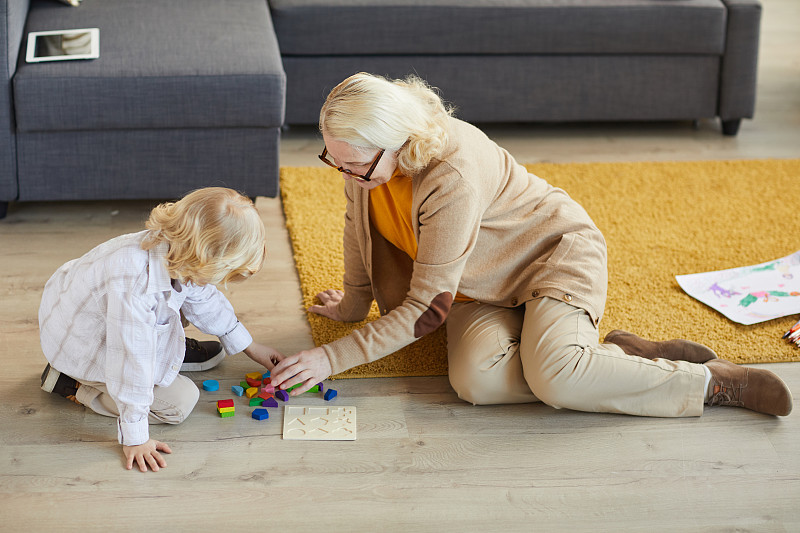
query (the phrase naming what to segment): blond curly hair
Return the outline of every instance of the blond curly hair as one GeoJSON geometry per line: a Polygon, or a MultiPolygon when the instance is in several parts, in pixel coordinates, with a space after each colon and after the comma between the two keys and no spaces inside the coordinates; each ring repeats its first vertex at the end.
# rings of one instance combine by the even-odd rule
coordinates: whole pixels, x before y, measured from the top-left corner
{"type": "Polygon", "coordinates": [[[398,169],[405,175],[411,176],[425,168],[433,158],[441,154],[448,141],[448,131],[447,122],[453,111],[426,82],[415,76],[410,76],[403,80],[392,80],[372,74],[362,72],[346,78],[330,92],[320,111],[319,129],[335,139],[346,142],[355,148],[366,151],[377,149],[397,151],[398,169]]]}
{"type": "Polygon", "coordinates": [[[146,227],[150,231],[141,244],[142,249],[148,250],[162,243],[167,243],[169,247],[166,258],[169,275],[182,283],[190,282],[199,285],[211,284],[216,285],[245,280],[260,270],[266,258],[266,230],[253,202],[247,197],[231,189],[219,187],[209,187],[193,191],[178,201],[160,204],[151,211],[146,227]]]}

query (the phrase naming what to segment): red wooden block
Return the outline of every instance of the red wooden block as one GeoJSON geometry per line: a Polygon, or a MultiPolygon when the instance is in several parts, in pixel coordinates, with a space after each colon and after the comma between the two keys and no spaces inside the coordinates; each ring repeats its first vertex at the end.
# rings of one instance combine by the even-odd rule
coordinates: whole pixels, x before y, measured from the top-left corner
{"type": "Polygon", "coordinates": [[[251,387],[258,387],[262,384],[262,380],[260,379],[255,379],[248,377],[247,376],[246,381],[251,387]]]}
{"type": "Polygon", "coordinates": [[[224,400],[218,400],[217,405],[218,409],[225,408],[234,407],[234,401],[231,399],[228,399],[224,400]]]}

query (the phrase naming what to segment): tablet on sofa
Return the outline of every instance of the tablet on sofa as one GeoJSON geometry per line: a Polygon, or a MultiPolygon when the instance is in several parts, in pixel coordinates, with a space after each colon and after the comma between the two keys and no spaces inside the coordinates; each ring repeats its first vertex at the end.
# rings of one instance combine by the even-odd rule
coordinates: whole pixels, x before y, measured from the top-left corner
{"type": "Polygon", "coordinates": [[[99,28],[88,28],[86,29],[60,30],[49,31],[29,32],[26,61],[30,63],[35,62],[66,60],[91,59],[99,58],[99,28]]]}

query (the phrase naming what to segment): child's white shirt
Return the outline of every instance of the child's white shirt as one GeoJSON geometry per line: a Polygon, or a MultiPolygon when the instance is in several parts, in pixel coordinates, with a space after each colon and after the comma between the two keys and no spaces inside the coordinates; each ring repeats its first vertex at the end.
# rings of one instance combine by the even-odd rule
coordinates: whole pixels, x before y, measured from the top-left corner
{"type": "Polygon", "coordinates": [[[40,336],[44,354],[54,368],[76,379],[104,383],[119,409],[118,430],[119,443],[126,445],[142,444],[149,439],[148,416],[155,386],[168,386],[173,382],[181,367],[185,353],[185,337],[179,311],[201,331],[218,337],[228,355],[238,353],[254,342],[251,335],[237,319],[232,306],[224,295],[213,285],[197,286],[171,280],[165,266],[166,243],[147,251],[140,248],[147,231],[117,237],[98,246],[81,257],[65,264],[55,272],[45,286],[39,312],[40,336]]]}

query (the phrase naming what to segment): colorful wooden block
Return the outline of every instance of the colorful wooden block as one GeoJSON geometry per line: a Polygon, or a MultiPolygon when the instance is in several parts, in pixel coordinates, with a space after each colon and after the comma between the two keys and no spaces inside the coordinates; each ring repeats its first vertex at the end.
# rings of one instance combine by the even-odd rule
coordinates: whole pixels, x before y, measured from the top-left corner
{"type": "Polygon", "coordinates": [[[263,401],[262,406],[263,407],[278,407],[279,405],[277,401],[274,397],[272,397],[263,401]]]}
{"type": "Polygon", "coordinates": [[[274,386],[270,385],[266,385],[260,389],[262,392],[266,392],[272,394],[274,394],[275,390],[274,386]]]}
{"type": "Polygon", "coordinates": [[[270,385],[271,383],[271,378],[269,377],[264,377],[262,381],[263,385],[270,385]]]}
{"type": "Polygon", "coordinates": [[[250,400],[249,405],[252,406],[261,406],[264,401],[264,399],[259,397],[255,397],[251,399],[250,400]]]}
{"type": "Polygon", "coordinates": [[[335,389],[329,389],[324,393],[324,398],[326,401],[330,401],[336,397],[338,393],[335,389]]]}
{"type": "Polygon", "coordinates": [[[254,387],[250,387],[245,391],[245,395],[249,398],[251,398],[257,394],[258,392],[258,388],[254,387]]]}
{"type": "Polygon", "coordinates": [[[267,410],[265,409],[255,409],[252,413],[251,417],[257,420],[264,420],[269,418],[269,414],[267,410]]]}
{"type": "Polygon", "coordinates": [[[324,392],[324,386],[322,382],[321,382],[317,384],[318,390],[320,393],[324,392]]]}
{"type": "Polygon", "coordinates": [[[289,399],[289,395],[287,391],[283,390],[279,390],[275,392],[275,396],[279,399],[284,402],[287,402],[289,399]]]}
{"type": "Polygon", "coordinates": [[[244,389],[246,389],[250,387],[246,381],[241,381],[239,385],[244,389]]]}
{"type": "Polygon", "coordinates": [[[262,379],[258,379],[247,377],[246,380],[247,384],[251,387],[259,387],[262,383],[262,379]]]}
{"type": "MultiPolygon", "coordinates": [[[[317,385],[316,385],[312,387],[307,391],[305,392],[311,393],[320,392],[319,385],[318,383],[317,385]]],[[[289,392],[296,388],[301,386],[303,384],[301,383],[294,385],[286,389],[289,392]]]]}
{"type": "Polygon", "coordinates": [[[257,396],[265,400],[271,397],[273,397],[273,394],[264,390],[262,390],[257,396]]]}
{"type": "Polygon", "coordinates": [[[262,373],[258,372],[252,372],[246,374],[246,378],[255,379],[263,379],[262,377],[262,373]]]}
{"type": "Polygon", "coordinates": [[[234,407],[234,401],[231,399],[223,399],[225,400],[221,400],[217,401],[217,407],[220,408],[226,408],[230,407],[230,408],[234,407]]]}
{"type": "Polygon", "coordinates": [[[271,377],[271,372],[268,370],[262,374],[262,377],[266,379],[271,377]]]}
{"type": "Polygon", "coordinates": [[[234,385],[233,387],[232,385],[232,392],[237,396],[243,396],[244,392],[244,388],[243,387],[234,385]]]}
{"type": "Polygon", "coordinates": [[[205,380],[202,384],[203,389],[210,392],[217,391],[219,388],[219,382],[215,380],[205,380]]]}
{"type": "Polygon", "coordinates": [[[218,408],[218,412],[221,414],[226,413],[231,413],[235,412],[235,408],[233,407],[225,407],[223,408],[218,408]]]}
{"type": "Polygon", "coordinates": [[[225,418],[227,418],[235,416],[235,412],[233,411],[229,411],[231,412],[220,412],[220,417],[225,418]]]}

